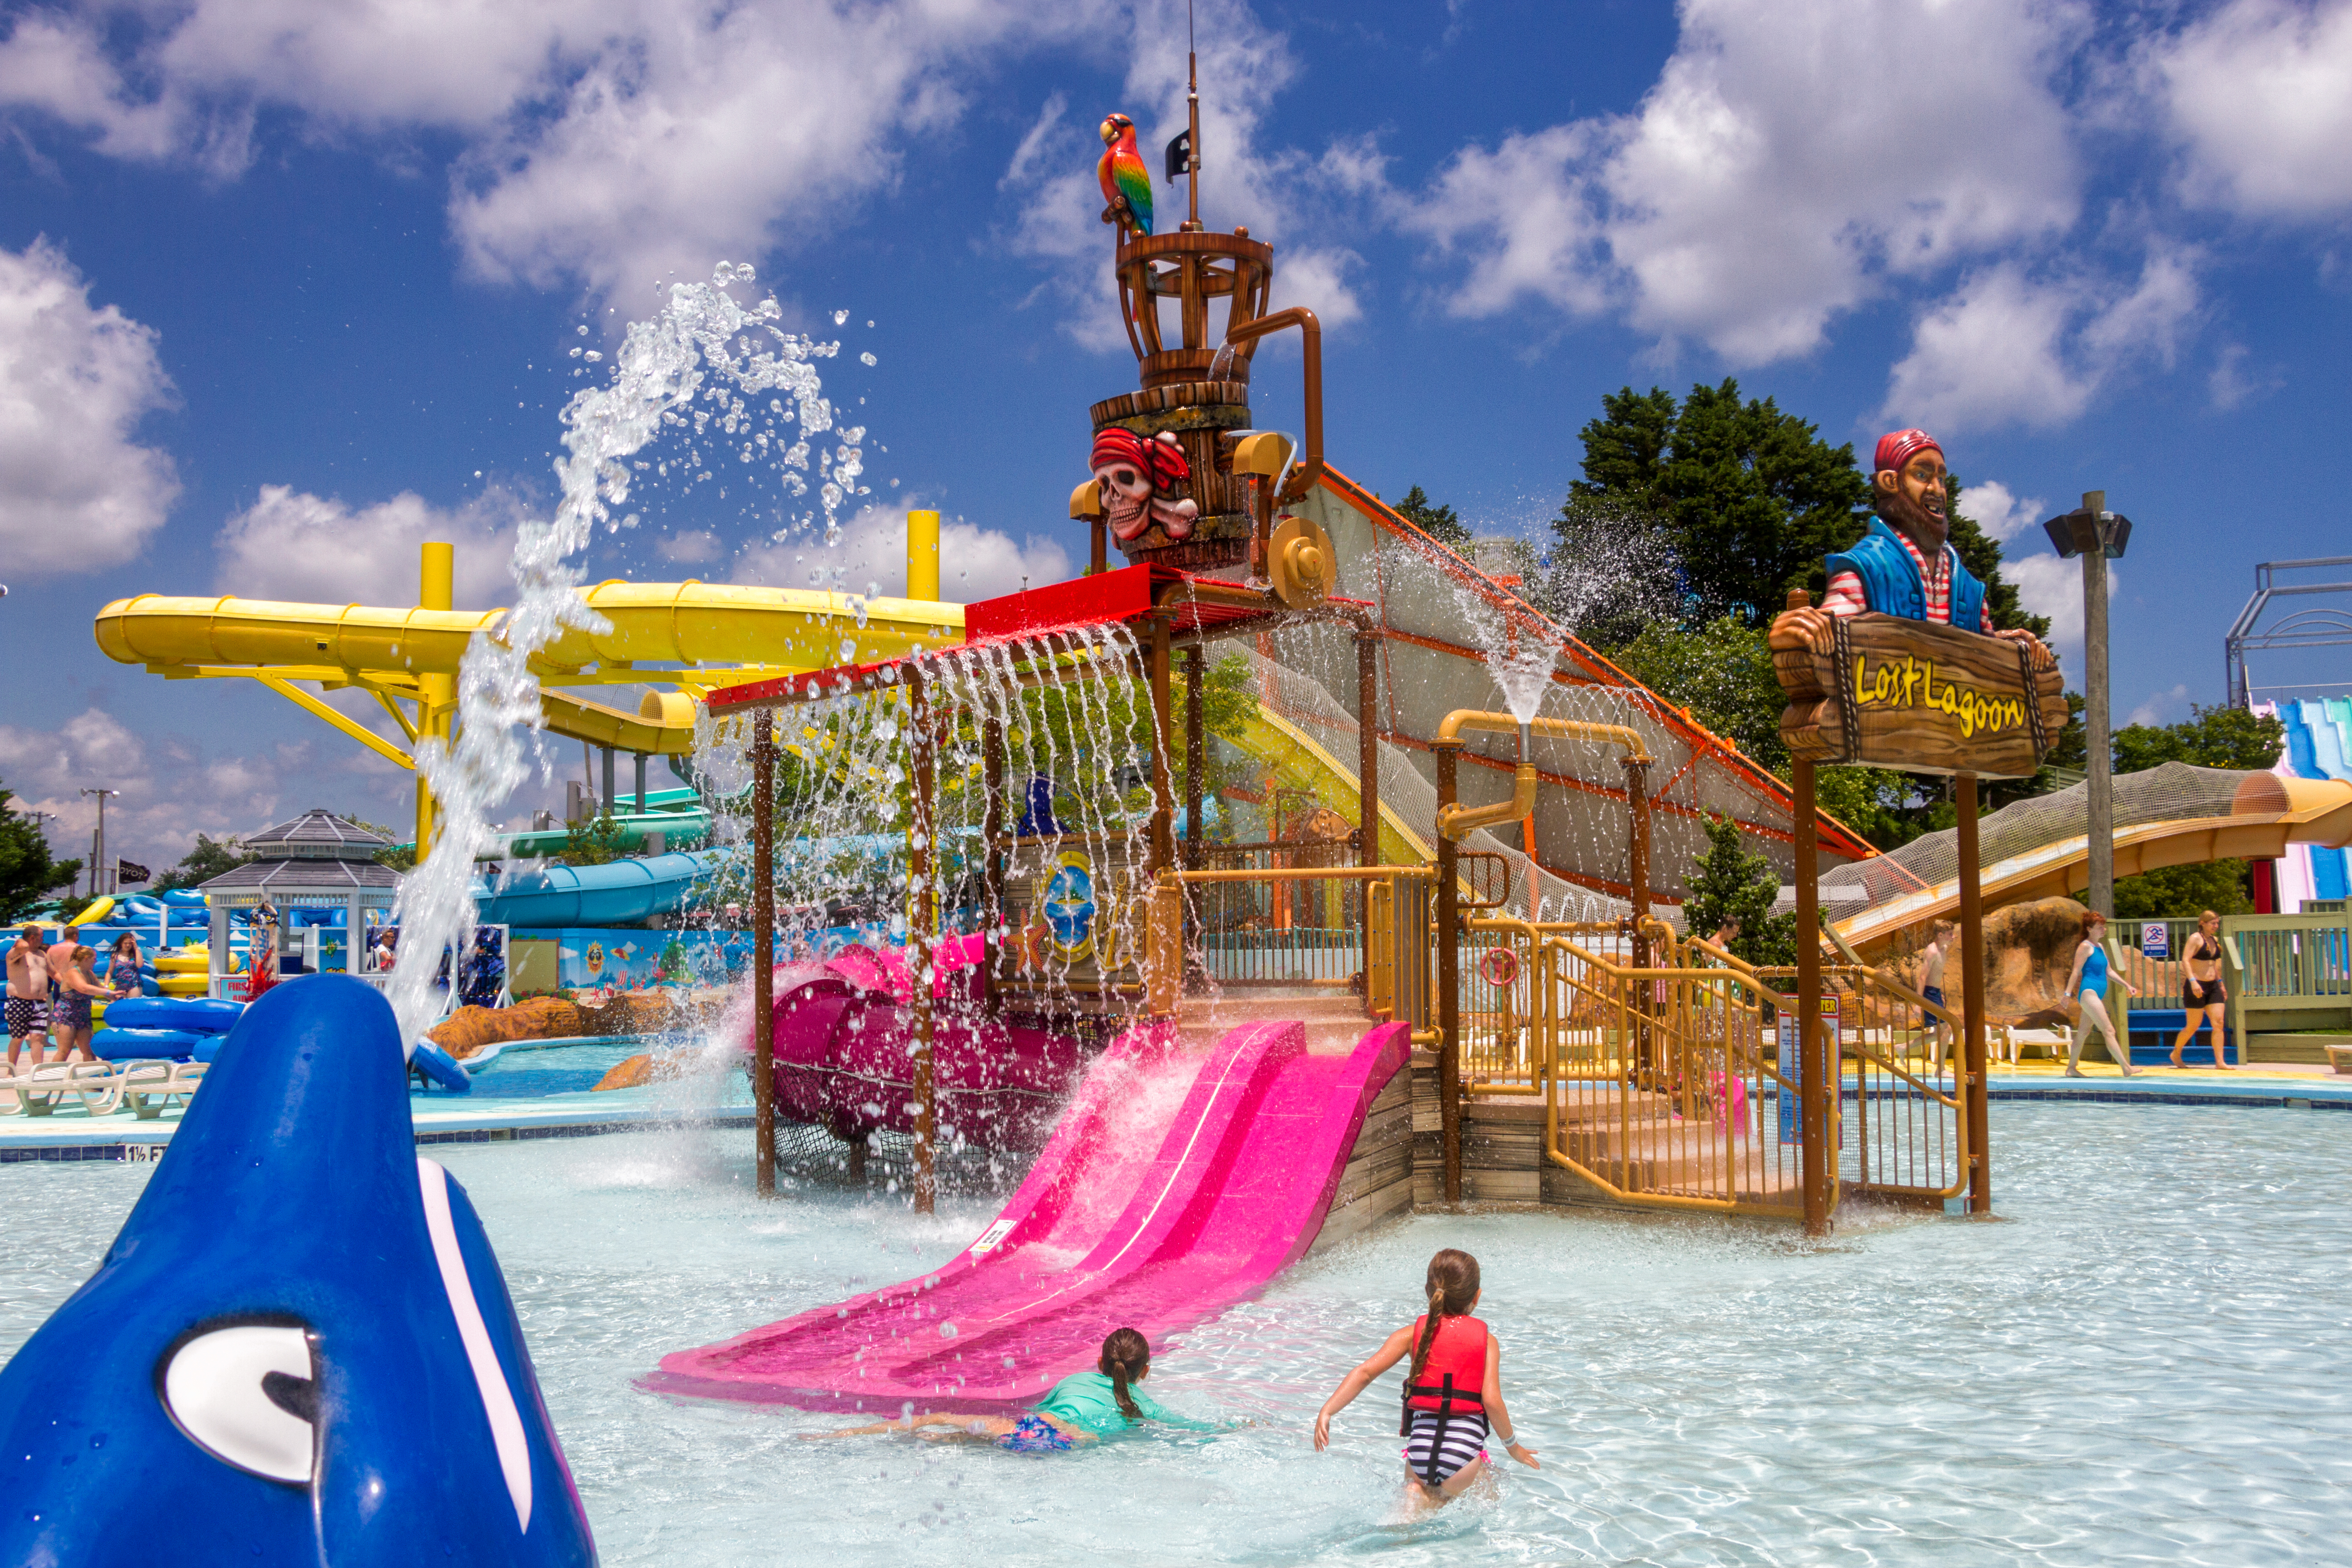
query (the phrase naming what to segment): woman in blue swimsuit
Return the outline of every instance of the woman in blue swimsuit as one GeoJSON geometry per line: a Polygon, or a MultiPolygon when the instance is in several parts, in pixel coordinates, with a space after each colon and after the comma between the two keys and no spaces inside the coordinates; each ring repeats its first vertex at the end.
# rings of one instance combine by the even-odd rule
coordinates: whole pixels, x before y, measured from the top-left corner
{"type": "Polygon", "coordinates": [[[2133,1076],[2127,1045],[2119,1043],[2105,1001],[2109,981],[2136,995],[2136,989],[2120,973],[2111,973],[2105,946],[2105,917],[2095,910],[2086,910],[2082,918],[2082,938],[2075,952],[2066,994],[2078,1005],[2076,1021],[2071,1034],[2067,1077],[2083,1078],[2078,1064],[2081,1050],[2094,1028],[2103,1032],[2105,1048],[2125,1077],[2133,1076]]]}

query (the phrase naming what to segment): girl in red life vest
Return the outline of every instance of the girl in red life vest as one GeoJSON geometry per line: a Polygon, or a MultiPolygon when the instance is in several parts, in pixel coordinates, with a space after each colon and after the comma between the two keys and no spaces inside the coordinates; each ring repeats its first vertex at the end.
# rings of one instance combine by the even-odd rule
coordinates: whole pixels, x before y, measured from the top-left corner
{"type": "Polygon", "coordinates": [[[1534,1451],[1519,1445],[1500,1388],[1500,1345],[1482,1321],[1470,1316],[1481,1295],[1478,1262],[1468,1253],[1448,1247],[1432,1258],[1426,1279],[1427,1314],[1391,1334],[1378,1352],[1349,1373],[1318,1414],[1313,1432],[1318,1451],[1328,1447],[1331,1419],[1381,1373],[1410,1352],[1401,1427],[1408,1472],[1407,1497],[1415,1508],[1441,1507],[1484,1474],[1487,1457],[1484,1445],[1490,1429],[1498,1434],[1511,1457],[1531,1468],[1539,1468],[1534,1451]]]}

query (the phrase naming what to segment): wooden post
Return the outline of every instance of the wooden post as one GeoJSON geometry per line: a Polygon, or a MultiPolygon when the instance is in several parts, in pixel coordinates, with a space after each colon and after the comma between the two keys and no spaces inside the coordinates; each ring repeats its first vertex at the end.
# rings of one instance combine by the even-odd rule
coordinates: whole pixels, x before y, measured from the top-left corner
{"type": "Polygon", "coordinates": [[[1985,992],[1979,872],[1977,776],[1971,772],[1958,774],[1957,853],[1958,861],[1960,939],[1962,954],[1964,1110],[1971,1163],[1969,1173],[1969,1211],[1975,1215],[1992,1212],[1990,1171],[1987,1046],[1984,1025],[1985,992]]]}
{"type": "Polygon", "coordinates": [[[998,984],[997,969],[1002,957],[1004,937],[1003,914],[1004,870],[999,842],[1003,834],[1004,739],[1003,721],[992,714],[983,719],[982,729],[984,804],[983,843],[983,930],[982,1001],[984,1009],[992,1011],[998,984]]]}
{"type": "Polygon", "coordinates": [[[919,666],[909,663],[905,682],[908,692],[911,759],[911,832],[907,952],[914,1041],[913,1097],[917,1108],[913,1153],[913,1201],[916,1213],[933,1213],[935,1199],[934,1144],[935,1137],[933,930],[935,912],[933,835],[936,829],[935,790],[936,721],[928,700],[928,685],[919,666]]]}
{"type": "Polygon", "coordinates": [[[1204,719],[1205,660],[1203,650],[1197,644],[1186,649],[1185,663],[1188,700],[1185,731],[1186,781],[1185,784],[1186,819],[1184,864],[1188,869],[1198,869],[1203,833],[1202,818],[1206,762],[1204,719]]]}
{"type": "MultiPolygon", "coordinates": [[[[1459,1092],[1459,917],[1455,845],[1441,831],[1436,843],[1436,886],[1437,1023],[1439,1037],[1436,1057],[1443,1156],[1444,1201],[1450,1205],[1461,1202],[1461,1141],[1459,1092]]],[[[1449,807],[1456,803],[1458,758],[1465,742],[1440,740],[1432,743],[1437,772],[1438,816],[1442,823],[1449,807]]]]}
{"type": "Polygon", "coordinates": [[[1647,760],[1628,758],[1622,761],[1630,808],[1629,879],[1631,901],[1635,930],[1635,954],[1637,966],[1648,966],[1648,944],[1642,929],[1650,916],[1651,805],[1646,789],[1647,760]]]}
{"type": "Polygon", "coordinates": [[[773,1070],[774,1037],[773,977],[776,952],[774,872],[774,779],[776,752],[773,713],[764,709],[753,714],[753,923],[755,937],[752,954],[753,1084],[755,1134],[755,1187],[760,1197],[774,1197],[776,1155],[773,1070]]]}
{"type": "Polygon", "coordinates": [[[1380,638],[1377,633],[1360,626],[1355,635],[1358,668],[1360,806],[1360,866],[1368,868],[1381,864],[1379,838],[1380,813],[1377,658],[1380,638]]]}
{"type": "Polygon", "coordinates": [[[1796,926],[1802,1199],[1805,1234],[1817,1237],[1828,1235],[1831,1222],[1829,1201],[1828,1097],[1832,1086],[1824,1064],[1835,1060],[1820,1047],[1821,955],[1818,914],[1818,853],[1814,763],[1797,760],[1791,766],[1794,801],[1796,926]]]}
{"type": "Polygon", "coordinates": [[[1168,742],[1172,728],[1171,677],[1171,623],[1164,614],[1150,617],[1147,676],[1153,717],[1150,776],[1152,812],[1150,821],[1150,862],[1147,880],[1156,879],[1159,872],[1174,867],[1173,805],[1168,742]]]}

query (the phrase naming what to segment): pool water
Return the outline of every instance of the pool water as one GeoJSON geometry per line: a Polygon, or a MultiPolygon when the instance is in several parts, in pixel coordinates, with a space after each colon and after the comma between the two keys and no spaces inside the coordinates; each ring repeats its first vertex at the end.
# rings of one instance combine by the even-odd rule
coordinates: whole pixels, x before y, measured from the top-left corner
{"type": "MultiPolygon", "coordinates": [[[[620,1042],[545,1047],[508,1046],[485,1063],[468,1064],[470,1099],[541,1098],[551,1095],[593,1090],[613,1067],[650,1048],[645,1041],[620,1042]]],[[[412,1096],[440,1103],[462,1098],[422,1083],[412,1076],[412,1096]]]]}
{"type": "MultiPolygon", "coordinates": [[[[1417,1215],[1292,1269],[1267,1293],[1163,1348],[1151,1390],[1175,1410],[1251,1424],[1210,1436],[1132,1436],[1076,1455],[1031,1457],[894,1437],[800,1443],[836,1417],[650,1398],[630,1384],[659,1357],[938,1264],[985,1226],[994,1202],[959,1196],[929,1219],[884,1199],[805,1181],[771,1205],[751,1197],[746,1135],[678,1131],[435,1150],[470,1191],[500,1255],[605,1563],[2266,1563],[2352,1556],[2352,1390],[2335,1352],[2352,1315],[2352,1123],[2326,1111],[1995,1103],[2000,1223],[1904,1218],[1850,1223],[1821,1247],[1773,1227],[1551,1214],[1417,1215]],[[1310,1450],[1313,1413],[1347,1369],[1411,1316],[1428,1253],[1450,1244],[1480,1256],[1512,1414],[1542,1462],[1421,1523],[1399,1521],[1393,1375],[1341,1415],[1332,1453],[1310,1450]]],[[[0,1167],[0,1198],[16,1242],[0,1282],[0,1354],[14,1350],[95,1263],[151,1167],[18,1164],[0,1167]]]]}

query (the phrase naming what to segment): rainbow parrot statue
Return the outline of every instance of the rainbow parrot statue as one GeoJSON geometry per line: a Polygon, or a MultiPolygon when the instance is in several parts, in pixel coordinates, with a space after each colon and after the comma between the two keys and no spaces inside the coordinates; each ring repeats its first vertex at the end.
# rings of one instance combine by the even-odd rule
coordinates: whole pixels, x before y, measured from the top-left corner
{"type": "Polygon", "coordinates": [[[1112,113],[1102,121],[1098,131],[1107,149],[1097,164],[1098,182],[1106,199],[1105,221],[1128,224],[1141,237],[1152,234],[1152,192],[1149,170],[1138,150],[1134,122],[1122,113],[1112,113]]]}

